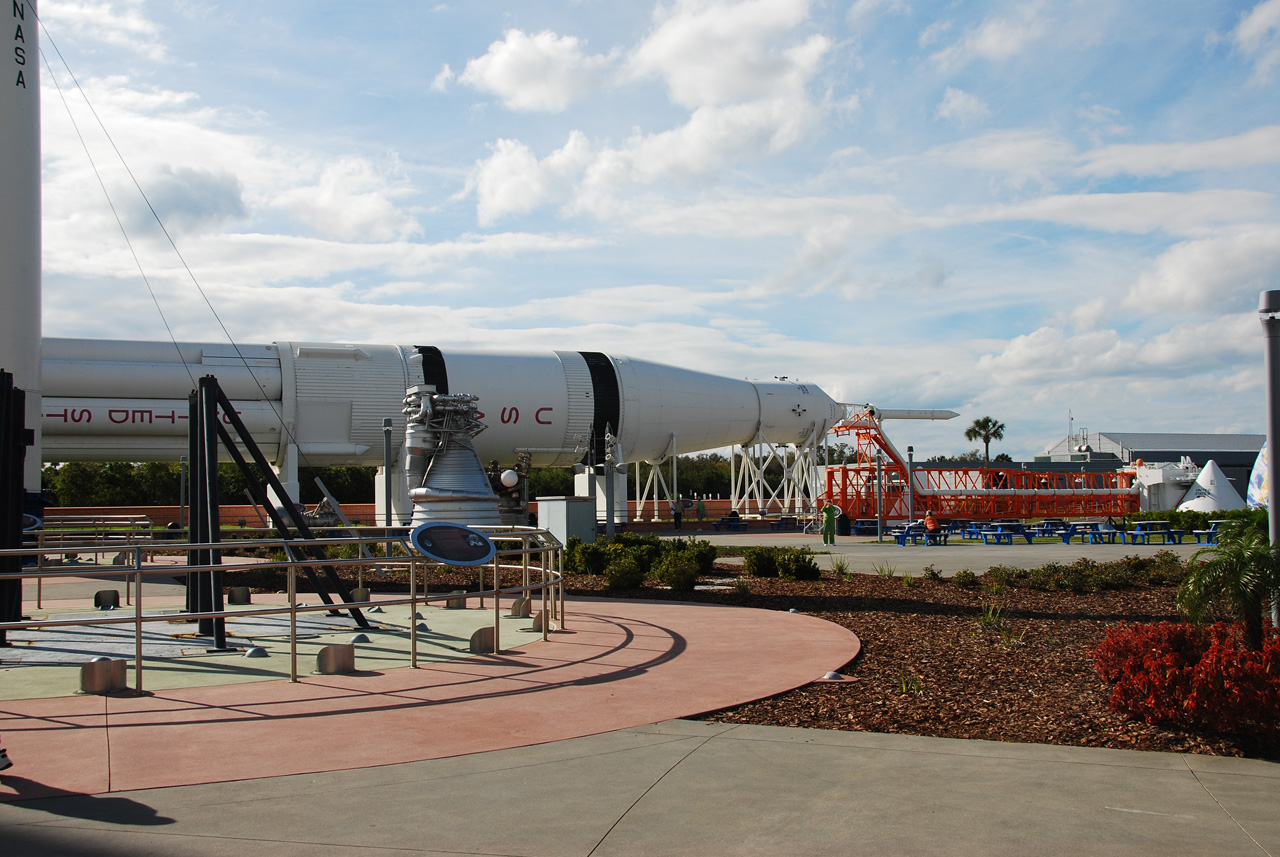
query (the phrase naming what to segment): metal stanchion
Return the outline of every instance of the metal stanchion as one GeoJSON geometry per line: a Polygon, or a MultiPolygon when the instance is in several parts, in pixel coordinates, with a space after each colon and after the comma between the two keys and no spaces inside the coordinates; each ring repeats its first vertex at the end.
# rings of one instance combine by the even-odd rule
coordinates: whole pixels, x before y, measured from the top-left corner
{"type": "MultiPolygon", "coordinates": [[[[410,609],[409,613],[410,621],[411,667],[416,669],[418,665],[417,660],[418,653],[417,648],[417,618],[416,614],[417,596],[417,566],[416,561],[411,560],[409,564],[410,582],[410,609]]],[[[426,586],[424,572],[424,591],[426,586]]]]}
{"type": "MultiPolygon", "coordinates": [[[[135,691],[139,693],[143,692],[143,659],[142,628],[142,596],[141,589],[142,567],[142,548],[135,548],[135,564],[134,585],[136,596],[134,600],[135,616],[135,691]]],[[[126,593],[128,588],[126,584],[126,593]]]]}
{"type": "Polygon", "coordinates": [[[497,654],[501,651],[500,642],[500,599],[499,595],[500,585],[499,575],[500,569],[496,553],[493,562],[493,572],[494,594],[493,604],[494,610],[494,630],[493,653],[497,654]]]}
{"type": "Polygon", "coordinates": [[[297,655],[297,635],[296,631],[297,617],[296,588],[296,567],[290,563],[288,570],[288,598],[290,606],[290,649],[291,659],[290,678],[291,682],[298,682],[297,655]]]}

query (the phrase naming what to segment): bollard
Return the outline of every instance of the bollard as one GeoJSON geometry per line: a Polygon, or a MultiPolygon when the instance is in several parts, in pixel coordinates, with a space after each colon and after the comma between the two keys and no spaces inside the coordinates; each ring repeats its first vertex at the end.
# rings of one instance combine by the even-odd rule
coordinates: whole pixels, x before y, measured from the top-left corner
{"type": "Polygon", "coordinates": [[[80,677],[80,692],[87,694],[106,694],[120,691],[126,689],[127,662],[123,660],[98,657],[82,665],[80,677]]]}
{"type": "Polygon", "coordinates": [[[249,587],[240,586],[238,587],[232,587],[228,590],[227,597],[227,603],[230,605],[247,605],[251,604],[251,593],[249,587]]]}
{"type": "Polygon", "coordinates": [[[317,667],[316,672],[323,675],[330,675],[347,674],[355,672],[355,644],[348,643],[346,644],[333,644],[322,647],[317,655],[317,667]]]}
{"type": "Polygon", "coordinates": [[[111,610],[119,607],[119,594],[118,590],[110,589],[112,590],[102,590],[95,593],[94,600],[95,609],[102,610],[111,610]]]}
{"type": "Polygon", "coordinates": [[[491,653],[495,651],[494,642],[494,628],[491,626],[485,626],[476,630],[471,637],[469,649],[470,653],[491,653]]]}

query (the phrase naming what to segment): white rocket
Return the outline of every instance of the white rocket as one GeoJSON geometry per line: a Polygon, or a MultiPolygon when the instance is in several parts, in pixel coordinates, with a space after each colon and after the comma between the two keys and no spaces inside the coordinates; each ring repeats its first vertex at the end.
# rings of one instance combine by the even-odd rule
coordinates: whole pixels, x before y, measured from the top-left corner
{"type": "Polygon", "coordinates": [[[604,463],[606,430],[618,437],[622,462],[661,461],[675,454],[764,441],[794,445],[821,439],[846,410],[815,385],[783,381],[736,380],[618,355],[562,350],[537,353],[496,353],[431,346],[281,342],[265,345],[225,345],[46,338],[44,342],[44,461],[176,460],[187,451],[187,396],[201,375],[214,374],[266,455],[281,469],[286,485],[295,481],[297,466],[382,465],[385,417],[393,419],[393,448],[400,450],[404,428],[402,402],[407,386],[430,383],[440,392],[478,395],[480,418],[489,427],[474,440],[480,459],[512,465],[523,451],[535,466],[567,466],[586,460],[604,463]],[[421,354],[420,369],[412,368],[409,358],[421,354]]]}

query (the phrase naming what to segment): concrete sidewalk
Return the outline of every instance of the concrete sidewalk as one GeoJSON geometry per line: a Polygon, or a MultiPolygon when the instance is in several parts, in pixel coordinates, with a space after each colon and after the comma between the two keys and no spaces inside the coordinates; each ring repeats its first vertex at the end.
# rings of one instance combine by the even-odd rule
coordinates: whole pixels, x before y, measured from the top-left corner
{"type": "MultiPolygon", "coordinates": [[[[721,533],[686,526],[683,531],[659,534],[665,537],[690,536],[718,545],[745,547],[756,545],[775,545],[789,547],[808,547],[819,555],[818,563],[823,569],[831,568],[831,558],[842,557],[849,562],[851,571],[858,573],[874,573],[879,566],[893,567],[897,574],[909,573],[917,576],[929,564],[947,578],[964,568],[980,574],[995,565],[1023,568],[1038,567],[1050,562],[1069,563],[1084,557],[1100,562],[1136,555],[1151,556],[1163,550],[1167,550],[1185,559],[1206,546],[1195,544],[1193,538],[1180,545],[1082,545],[1077,542],[1065,546],[1062,542],[1006,545],[987,545],[979,541],[966,541],[954,536],[947,545],[927,546],[922,544],[899,546],[889,535],[880,543],[873,537],[838,537],[835,546],[823,545],[819,534],[794,533],[721,533]]],[[[720,562],[738,564],[741,559],[723,558],[720,562]]]]}
{"type": "Polygon", "coordinates": [[[94,796],[80,795],[0,805],[0,835],[6,855],[222,855],[238,853],[287,857],[368,854],[546,855],[552,857],[608,857],[612,855],[1100,855],[1263,855],[1280,853],[1280,766],[1268,762],[1195,756],[717,724],[677,720],[536,746],[375,768],[94,796]]]}

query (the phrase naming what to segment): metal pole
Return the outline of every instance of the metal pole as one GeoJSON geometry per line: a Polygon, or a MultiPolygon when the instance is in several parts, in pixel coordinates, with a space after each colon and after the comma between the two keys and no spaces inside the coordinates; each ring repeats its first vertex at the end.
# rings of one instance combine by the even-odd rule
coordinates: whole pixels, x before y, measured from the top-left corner
{"type": "Polygon", "coordinates": [[[392,465],[392,450],[391,437],[393,422],[392,418],[383,418],[382,425],[384,440],[384,524],[387,529],[386,533],[387,539],[385,547],[385,554],[388,564],[392,555],[393,545],[390,537],[393,524],[391,475],[392,465]]]}
{"type": "Polygon", "coordinates": [[[297,655],[297,626],[296,577],[296,567],[291,563],[288,569],[288,598],[290,606],[290,639],[291,659],[290,682],[298,682],[297,655]]]}
{"type": "Polygon", "coordinates": [[[497,654],[501,652],[500,641],[500,619],[499,574],[500,572],[498,555],[495,554],[493,561],[494,605],[494,634],[493,653],[497,654]]]}
{"type": "MultiPolygon", "coordinates": [[[[1265,359],[1266,375],[1267,435],[1267,469],[1269,537],[1276,559],[1280,562],[1280,511],[1277,507],[1277,495],[1280,491],[1280,317],[1280,290],[1267,290],[1260,293],[1259,313],[1266,341],[1265,359]]],[[[1280,594],[1273,595],[1272,622],[1274,627],[1280,627],[1280,594]]]]}
{"type": "Polygon", "coordinates": [[[913,450],[913,446],[909,445],[907,449],[908,458],[907,469],[908,522],[915,521],[914,506],[913,450]]]}
{"type": "Polygon", "coordinates": [[[178,523],[180,529],[186,529],[187,491],[188,461],[186,456],[180,456],[180,479],[179,502],[179,518],[178,523]]]}
{"type": "Polygon", "coordinates": [[[877,504],[877,541],[883,541],[884,516],[883,489],[883,456],[882,451],[877,450],[876,456],[877,470],[876,490],[877,504]]]}
{"type": "Polygon", "coordinates": [[[141,693],[143,689],[142,638],[142,594],[141,590],[142,574],[142,549],[135,546],[135,573],[134,577],[135,601],[135,692],[141,693]]]}
{"type": "Polygon", "coordinates": [[[410,566],[410,631],[411,653],[411,668],[417,668],[417,618],[416,614],[417,594],[417,566],[411,561],[410,566]]]}
{"type": "Polygon", "coordinates": [[[614,502],[616,445],[611,426],[606,425],[605,470],[605,513],[606,517],[605,528],[605,535],[612,537],[615,533],[615,513],[614,502]]]}

